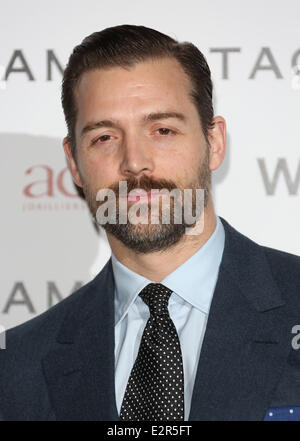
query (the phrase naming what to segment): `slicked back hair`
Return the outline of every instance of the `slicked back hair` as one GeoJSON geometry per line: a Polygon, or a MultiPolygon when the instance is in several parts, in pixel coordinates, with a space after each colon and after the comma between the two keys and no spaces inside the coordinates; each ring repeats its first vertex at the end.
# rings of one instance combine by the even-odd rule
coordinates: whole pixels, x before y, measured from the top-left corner
{"type": "Polygon", "coordinates": [[[84,73],[94,69],[117,67],[129,68],[134,65],[149,59],[174,58],[178,61],[189,78],[191,85],[190,96],[197,109],[205,138],[208,140],[208,131],[212,127],[213,111],[212,92],[213,88],[210,70],[205,58],[198,48],[190,42],[180,42],[156,30],[142,26],[124,24],[119,26],[110,27],[87,36],[82,42],[73,49],[64,72],[62,84],[62,103],[73,157],[76,159],[75,127],[77,115],[77,108],[74,91],[79,80],[84,73]]]}

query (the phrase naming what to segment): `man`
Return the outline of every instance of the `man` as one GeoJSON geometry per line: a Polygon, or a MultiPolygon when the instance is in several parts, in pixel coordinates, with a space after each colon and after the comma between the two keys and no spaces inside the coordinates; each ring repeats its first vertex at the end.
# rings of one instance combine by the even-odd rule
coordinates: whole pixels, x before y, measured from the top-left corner
{"type": "MultiPolygon", "coordinates": [[[[201,52],[191,43],[180,43],[157,31],[142,26],[122,25],[92,34],[74,49],[64,73],[62,97],[68,132],[63,144],[69,167],[76,185],[82,189],[92,214],[105,229],[113,255],[95,279],[42,315],[8,332],[6,350],[1,351],[1,412],[4,420],[148,420],[153,421],[298,419],[300,404],[300,355],[292,344],[292,328],[300,322],[300,257],[257,245],[236,231],[223,219],[215,215],[211,193],[211,172],[219,167],[225,155],[226,126],[223,117],[213,115],[210,70],[201,52]],[[178,190],[181,197],[186,189],[192,189],[191,210],[198,213],[190,223],[185,220],[164,222],[163,194],[155,195],[152,190],[178,190]],[[103,197],[102,190],[114,192],[116,208],[103,197]],[[202,190],[202,209],[198,210],[196,189],[202,190]],[[123,215],[128,214],[127,222],[120,222],[123,215]],[[119,183],[126,184],[125,196],[119,183]],[[102,222],[108,212],[109,222],[102,222]]],[[[170,199],[166,205],[173,216],[180,198],[170,199]]],[[[183,214],[185,207],[182,200],[178,214],[183,214]]]]}

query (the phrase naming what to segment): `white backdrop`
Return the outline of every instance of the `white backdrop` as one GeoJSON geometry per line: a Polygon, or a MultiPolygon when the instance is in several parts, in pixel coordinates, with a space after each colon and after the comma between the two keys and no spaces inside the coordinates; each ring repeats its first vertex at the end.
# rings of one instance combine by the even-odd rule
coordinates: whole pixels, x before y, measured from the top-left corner
{"type": "Polygon", "coordinates": [[[299,205],[300,181],[300,0],[212,0],[208,1],[194,0],[155,0],[65,1],[11,0],[1,4],[0,25],[0,100],[1,240],[0,255],[1,263],[0,325],[9,328],[39,314],[89,280],[103,267],[110,254],[105,235],[96,233],[84,203],[76,196],[64,159],[61,143],[66,131],[60,100],[62,71],[73,48],[86,36],[105,27],[128,23],[152,27],[180,40],[190,41],[197,45],[206,57],[211,68],[215,89],[215,113],[226,117],[228,132],[227,157],[223,165],[214,175],[214,196],[217,213],[229,221],[233,226],[259,243],[300,255],[300,209],[299,205]]]}

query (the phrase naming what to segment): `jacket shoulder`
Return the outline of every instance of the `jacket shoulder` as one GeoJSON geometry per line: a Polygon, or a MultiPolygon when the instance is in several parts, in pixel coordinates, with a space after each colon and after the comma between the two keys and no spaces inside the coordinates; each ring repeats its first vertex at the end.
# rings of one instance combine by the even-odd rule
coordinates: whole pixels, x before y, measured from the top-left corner
{"type": "Polygon", "coordinates": [[[293,265],[300,266],[300,256],[281,250],[269,247],[263,246],[262,247],[267,257],[275,263],[279,264],[280,263],[284,263],[288,265],[293,265]]]}
{"type": "Polygon", "coordinates": [[[295,298],[295,301],[299,303],[300,297],[300,256],[289,253],[285,251],[265,246],[254,241],[245,235],[233,228],[225,219],[221,218],[225,231],[225,235],[228,239],[228,244],[226,266],[229,271],[232,271],[232,261],[236,264],[235,268],[237,273],[243,271],[248,272],[248,268],[253,268],[256,270],[252,272],[251,277],[257,277],[264,271],[268,272],[276,283],[282,294],[287,293],[286,298],[295,298]]]}
{"type": "Polygon", "coordinates": [[[46,311],[31,319],[6,331],[6,348],[3,352],[7,354],[22,344],[22,345],[29,346],[30,344],[34,345],[35,349],[42,348],[46,350],[49,345],[55,340],[57,333],[66,315],[76,307],[88,293],[89,290],[94,283],[94,279],[77,290],[46,311]]]}
{"type": "Polygon", "coordinates": [[[298,288],[298,292],[300,297],[300,256],[293,254],[280,250],[268,247],[263,246],[262,248],[271,269],[273,276],[280,285],[284,285],[286,288],[288,287],[294,290],[298,288]]]}

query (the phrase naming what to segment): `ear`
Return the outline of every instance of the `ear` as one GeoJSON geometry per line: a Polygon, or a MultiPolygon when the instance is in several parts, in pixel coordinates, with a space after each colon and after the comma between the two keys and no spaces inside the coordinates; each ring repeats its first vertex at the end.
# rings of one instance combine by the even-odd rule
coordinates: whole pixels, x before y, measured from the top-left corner
{"type": "Polygon", "coordinates": [[[73,179],[75,183],[78,187],[83,187],[83,186],[79,172],[78,167],[72,153],[70,140],[68,136],[63,139],[63,146],[68,166],[69,169],[71,173],[73,179]]]}
{"type": "Polygon", "coordinates": [[[210,170],[214,170],[218,168],[224,160],[226,149],[226,122],[224,118],[220,116],[215,116],[212,121],[214,123],[213,127],[209,131],[208,137],[210,144],[210,170]]]}

